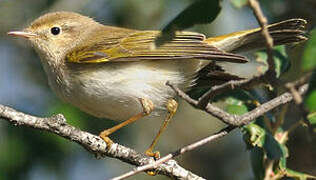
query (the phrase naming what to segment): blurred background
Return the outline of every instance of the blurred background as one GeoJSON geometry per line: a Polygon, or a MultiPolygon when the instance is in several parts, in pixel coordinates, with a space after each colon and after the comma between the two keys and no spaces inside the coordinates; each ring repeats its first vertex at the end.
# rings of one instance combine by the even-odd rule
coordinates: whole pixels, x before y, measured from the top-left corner
{"type": "MultiPolygon", "coordinates": [[[[39,59],[27,41],[6,36],[6,31],[22,29],[39,16],[48,12],[64,10],[78,12],[91,17],[104,24],[145,30],[160,29],[193,1],[187,0],[78,0],[34,0],[30,1],[14,0],[0,0],[0,104],[7,105],[23,112],[38,116],[49,116],[62,112],[66,117],[69,123],[83,130],[96,134],[107,128],[114,126],[115,122],[94,118],[73,107],[59,101],[49,88],[46,77],[40,63],[39,59]]],[[[108,158],[98,159],[78,145],[55,135],[28,128],[14,126],[4,121],[0,121],[0,179],[30,179],[34,180],[43,179],[53,180],[58,179],[107,179],[119,175],[132,169],[133,167],[117,160],[108,158]]],[[[224,138],[206,145],[176,158],[182,166],[207,179],[253,179],[248,152],[239,131],[235,131],[224,138]]],[[[184,102],[180,102],[180,109],[159,142],[157,147],[162,155],[207,136],[225,126],[219,121],[200,111],[195,110],[184,102]]],[[[258,26],[256,21],[250,9],[245,7],[239,9],[232,5],[229,0],[224,0],[222,12],[212,24],[196,26],[190,30],[204,33],[208,36],[219,35],[258,26]]],[[[309,28],[315,27],[316,21],[316,0],[276,0],[272,1],[264,0],[261,3],[269,22],[275,22],[294,17],[306,18],[309,22],[309,28]]],[[[289,146],[290,158],[287,163],[290,168],[316,175],[316,141],[308,137],[306,129],[298,128],[290,135],[289,146]]],[[[149,146],[161,123],[157,121],[145,121],[141,120],[110,136],[114,141],[142,152],[149,146]]],[[[304,44],[287,49],[294,61],[290,70],[283,78],[287,80],[296,79],[300,75],[296,69],[300,66],[301,54],[304,44]]],[[[295,107],[293,106],[287,119],[288,123],[294,122],[299,118],[295,107]]],[[[129,179],[168,179],[162,176],[150,177],[143,173],[129,179]]],[[[234,67],[234,71],[247,72],[253,72],[255,68],[251,65],[244,67],[240,66],[234,67]]]]}

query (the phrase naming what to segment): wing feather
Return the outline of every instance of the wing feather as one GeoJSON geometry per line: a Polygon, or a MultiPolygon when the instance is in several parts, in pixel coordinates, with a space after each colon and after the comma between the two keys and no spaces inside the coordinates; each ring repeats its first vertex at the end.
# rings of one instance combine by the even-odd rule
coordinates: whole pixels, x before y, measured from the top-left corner
{"type": "Polygon", "coordinates": [[[205,36],[201,34],[192,32],[178,32],[173,40],[157,48],[153,48],[155,38],[159,35],[159,31],[137,31],[124,37],[114,38],[101,38],[97,42],[93,42],[93,44],[88,45],[77,48],[71,52],[66,56],[68,62],[83,63],[119,62],[126,61],[156,60],[168,60],[191,59],[211,60],[241,63],[247,62],[246,58],[242,56],[225,52],[205,42],[205,36]]]}

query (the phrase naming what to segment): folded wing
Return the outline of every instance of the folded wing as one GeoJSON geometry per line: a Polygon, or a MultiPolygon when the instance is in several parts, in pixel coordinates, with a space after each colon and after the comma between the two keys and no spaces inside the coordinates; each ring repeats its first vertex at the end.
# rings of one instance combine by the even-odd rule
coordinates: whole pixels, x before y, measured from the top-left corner
{"type": "Polygon", "coordinates": [[[65,56],[68,62],[79,63],[98,63],[113,62],[132,61],[155,60],[182,60],[191,59],[210,60],[231,62],[238,63],[243,63],[247,62],[247,58],[236,54],[224,52],[215,47],[204,42],[205,36],[201,34],[192,32],[178,32],[175,37],[175,38],[161,46],[154,48],[154,44],[155,38],[159,35],[160,31],[136,31],[123,37],[111,38],[102,37],[87,45],[78,47],[65,56]]]}

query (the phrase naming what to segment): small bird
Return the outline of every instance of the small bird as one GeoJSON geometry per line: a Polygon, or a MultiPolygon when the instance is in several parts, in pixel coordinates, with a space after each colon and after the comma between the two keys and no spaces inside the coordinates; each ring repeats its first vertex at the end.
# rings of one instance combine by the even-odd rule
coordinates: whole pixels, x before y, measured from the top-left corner
{"type": "MultiPolygon", "coordinates": [[[[211,86],[212,84],[240,78],[225,71],[217,62],[244,63],[249,62],[246,58],[236,53],[263,48],[265,43],[263,37],[260,32],[260,28],[237,32],[216,37],[206,38],[203,34],[183,31],[177,32],[172,40],[154,49],[155,38],[160,35],[161,31],[148,31],[129,29],[103,25],[86,16],[71,12],[52,12],[44,15],[35,20],[31,25],[22,31],[10,31],[8,35],[23,37],[31,42],[39,56],[43,67],[47,75],[50,87],[60,99],[77,107],[83,111],[97,117],[124,121],[119,124],[100,133],[100,137],[110,145],[113,143],[108,136],[122,127],[146,116],[150,118],[165,116],[164,121],[152,143],[145,153],[149,156],[159,158],[159,151],[154,152],[153,149],[161,134],[165,129],[169,121],[175,113],[178,105],[175,99],[175,94],[172,89],[165,85],[167,81],[185,91],[200,87],[211,86]]],[[[302,19],[291,19],[267,26],[275,44],[278,45],[306,41],[305,32],[306,21],[302,19]]]]}

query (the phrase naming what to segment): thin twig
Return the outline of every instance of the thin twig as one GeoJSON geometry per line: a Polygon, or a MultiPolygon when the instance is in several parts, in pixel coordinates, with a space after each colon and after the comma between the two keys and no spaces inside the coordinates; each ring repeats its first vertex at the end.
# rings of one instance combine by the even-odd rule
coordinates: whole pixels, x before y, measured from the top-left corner
{"type": "Polygon", "coordinates": [[[307,125],[310,132],[312,133],[314,132],[311,124],[307,117],[309,113],[307,109],[304,107],[303,102],[303,98],[301,94],[297,91],[297,86],[298,86],[304,83],[310,79],[311,75],[311,73],[308,73],[308,74],[297,80],[293,82],[289,82],[285,84],[285,88],[286,88],[291,92],[293,97],[296,104],[299,108],[299,111],[303,118],[303,122],[307,125]]]}
{"type": "Polygon", "coordinates": [[[290,83],[285,84],[288,86],[285,86],[289,89],[293,96],[295,103],[299,105],[300,104],[304,101],[303,100],[299,93],[297,91],[294,85],[290,83]]]}
{"type": "Polygon", "coordinates": [[[263,79],[264,80],[266,79],[262,77],[264,76],[257,76],[259,77],[254,77],[250,79],[236,80],[232,80],[223,84],[219,85],[213,87],[200,97],[198,103],[197,107],[200,109],[204,109],[208,103],[209,103],[212,98],[219,94],[232,90],[236,88],[250,88],[257,84],[262,83],[263,79]]]}
{"type": "Polygon", "coordinates": [[[303,120],[299,120],[297,121],[289,127],[287,131],[285,132],[290,133],[291,133],[291,132],[302,124],[303,124],[303,120]]]}
{"type": "Polygon", "coordinates": [[[286,83],[284,87],[289,90],[292,94],[295,102],[297,104],[301,104],[303,100],[302,99],[301,95],[296,91],[297,87],[307,82],[311,78],[312,74],[313,73],[307,73],[307,74],[297,80],[293,82],[290,82],[286,83]]]}
{"type": "Polygon", "coordinates": [[[273,44],[274,46],[273,40],[268,30],[267,25],[268,27],[268,22],[265,16],[264,16],[259,4],[257,0],[248,0],[249,4],[253,11],[256,18],[262,29],[262,34],[265,39],[266,48],[267,50],[268,60],[267,58],[268,66],[269,64],[268,71],[264,74],[267,74],[269,77],[269,81],[273,83],[275,82],[276,78],[275,66],[273,56],[273,44]]]}
{"type": "Polygon", "coordinates": [[[158,166],[158,165],[170,160],[175,157],[183,154],[186,152],[190,151],[199,147],[205,144],[213,141],[226,135],[231,131],[237,127],[231,126],[229,126],[209,136],[191,144],[184,147],[174,152],[170,153],[169,154],[154,162],[153,163],[138,167],[133,170],[119,176],[111,179],[112,180],[120,180],[125,179],[132,176],[137,174],[141,172],[147,171],[153,169],[158,166]]]}

